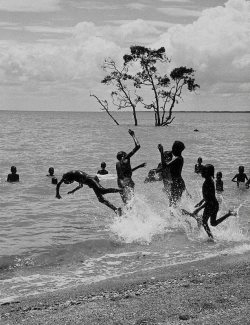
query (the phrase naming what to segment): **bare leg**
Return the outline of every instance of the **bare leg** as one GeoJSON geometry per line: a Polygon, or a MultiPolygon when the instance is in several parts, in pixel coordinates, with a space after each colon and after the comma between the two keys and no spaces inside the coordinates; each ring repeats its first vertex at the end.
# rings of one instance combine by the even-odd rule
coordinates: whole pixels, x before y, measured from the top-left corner
{"type": "Polygon", "coordinates": [[[218,225],[229,217],[230,216],[235,214],[231,211],[229,211],[229,212],[220,218],[216,220],[216,215],[215,218],[213,217],[212,216],[210,222],[212,226],[216,226],[218,225]]]}
{"type": "Polygon", "coordinates": [[[203,222],[203,224],[202,224],[204,228],[204,229],[208,235],[210,239],[211,237],[213,240],[213,236],[207,222],[203,222]]]}
{"type": "Polygon", "coordinates": [[[104,188],[102,187],[98,189],[99,193],[103,194],[102,195],[110,193],[122,193],[123,191],[122,189],[112,188],[104,188]]]}
{"type": "MultiPolygon", "coordinates": [[[[109,202],[109,201],[104,198],[102,194],[111,193],[116,193],[121,191],[116,189],[112,189],[110,190],[115,190],[115,192],[111,191],[111,192],[109,191],[105,193],[100,193],[102,192],[98,189],[93,189],[98,199],[98,201],[112,209],[114,211],[119,213],[120,215],[121,213],[121,209],[116,207],[109,202]]],[[[106,189],[109,190],[111,189],[106,189]]]]}
{"type": "Polygon", "coordinates": [[[202,220],[202,224],[204,228],[204,229],[208,235],[209,238],[213,239],[213,236],[210,229],[208,225],[208,222],[210,215],[206,214],[206,209],[203,214],[202,220]]]}

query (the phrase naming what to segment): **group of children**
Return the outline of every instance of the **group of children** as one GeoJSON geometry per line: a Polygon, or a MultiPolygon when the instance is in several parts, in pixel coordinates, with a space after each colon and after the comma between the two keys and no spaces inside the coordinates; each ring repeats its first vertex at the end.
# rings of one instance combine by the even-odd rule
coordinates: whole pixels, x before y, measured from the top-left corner
{"type": "MultiPolygon", "coordinates": [[[[133,172],[138,169],[146,166],[146,162],[132,168],[130,159],[140,148],[139,142],[135,135],[134,131],[130,130],[128,131],[134,142],[134,149],[128,153],[120,150],[117,154],[117,160],[116,167],[118,188],[103,188],[97,175],[90,175],[83,171],[79,170],[72,170],[64,174],[59,182],[54,175],[54,168],[50,167],[48,176],[52,178],[52,183],[56,185],[56,198],[61,199],[59,191],[62,184],[69,184],[76,182],[80,185],[66,194],[71,194],[80,189],[85,185],[92,189],[99,201],[109,207],[119,215],[122,215],[122,209],[116,207],[102,196],[108,193],[120,193],[121,198],[125,205],[130,201],[133,196],[135,184],[132,178],[133,172]]],[[[169,207],[176,207],[181,199],[183,193],[186,189],[185,183],[182,177],[182,170],[184,162],[182,155],[185,146],[183,142],[179,141],[174,141],[171,151],[164,151],[163,147],[160,143],[158,146],[161,161],[156,169],[150,170],[146,179],[145,183],[157,180],[162,180],[169,207]]],[[[237,215],[234,211],[229,210],[227,214],[216,220],[219,206],[215,193],[214,174],[214,166],[210,164],[202,165],[202,158],[198,158],[198,162],[195,166],[195,172],[200,173],[205,180],[202,187],[202,192],[203,198],[199,203],[195,205],[195,209],[192,213],[183,209],[181,210],[184,215],[189,215],[199,221],[198,212],[203,209],[202,224],[209,237],[214,238],[208,225],[209,218],[211,226],[216,226],[232,215],[237,215]]],[[[249,186],[249,181],[244,171],[244,166],[239,166],[239,172],[232,180],[238,183],[247,181],[245,186],[249,186]]],[[[7,182],[19,181],[19,176],[16,172],[16,168],[12,165],[11,169],[12,173],[8,175],[7,182]]],[[[216,176],[216,191],[223,191],[222,173],[218,172],[216,176]]],[[[103,162],[97,174],[104,175],[108,173],[105,162],[103,162]]]]}
{"type": "MultiPolygon", "coordinates": [[[[236,182],[238,187],[242,184],[245,185],[246,188],[249,188],[250,182],[250,180],[244,172],[244,166],[239,166],[238,168],[238,172],[232,179],[233,182],[236,182]]],[[[222,177],[222,172],[220,171],[216,173],[216,190],[217,192],[221,192],[224,191],[222,177]]],[[[201,174],[203,166],[202,163],[202,159],[200,156],[197,160],[197,164],[195,164],[195,170],[194,168],[195,173],[200,174],[201,174]]]]}

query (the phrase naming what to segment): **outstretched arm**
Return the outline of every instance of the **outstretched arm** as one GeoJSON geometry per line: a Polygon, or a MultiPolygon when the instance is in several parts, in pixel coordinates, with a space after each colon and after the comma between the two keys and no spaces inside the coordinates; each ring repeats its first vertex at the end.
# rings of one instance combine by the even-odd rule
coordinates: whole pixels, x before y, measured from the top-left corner
{"type": "Polygon", "coordinates": [[[70,191],[66,194],[71,194],[80,189],[83,187],[83,184],[79,183],[79,184],[76,188],[71,191],[70,191]]]}
{"type": "Polygon", "coordinates": [[[56,198],[61,199],[61,197],[59,191],[60,187],[63,182],[63,178],[57,183],[56,190],[56,198]]]}
{"type": "Polygon", "coordinates": [[[139,165],[133,168],[132,167],[132,172],[133,172],[138,169],[141,168],[145,167],[146,165],[146,163],[143,163],[139,165]]]}
{"type": "Polygon", "coordinates": [[[133,132],[130,128],[129,131],[128,131],[130,135],[131,135],[133,139],[135,144],[135,148],[129,153],[126,155],[125,159],[129,159],[130,158],[140,149],[140,145],[139,142],[135,136],[134,130],[133,132]]]}

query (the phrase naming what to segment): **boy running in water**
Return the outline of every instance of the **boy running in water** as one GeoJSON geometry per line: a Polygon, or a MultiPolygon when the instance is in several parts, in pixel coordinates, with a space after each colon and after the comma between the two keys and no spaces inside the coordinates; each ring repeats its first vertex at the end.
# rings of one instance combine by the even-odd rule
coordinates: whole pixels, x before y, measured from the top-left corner
{"type": "Polygon", "coordinates": [[[203,167],[202,172],[202,177],[205,178],[202,188],[203,199],[199,203],[195,205],[196,209],[189,215],[195,217],[200,210],[204,209],[202,220],[202,224],[210,239],[214,239],[210,229],[208,225],[208,221],[210,217],[210,224],[215,227],[232,215],[237,215],[236,212],[229,210],[229,212],[220,218],[216,219],[219,208],[219,205],[215,195],[215,187],[213,179],[214,177],[214,166],[209,164],[208,164],[203,167]]]}
{"type": "Polygon", "coordinates": [[[70,191],[66,194],[71,194],[80,189],[85,185],[93,189],[99,201],[107,206],[120,215],[121,215],[121,208],[117,208],[102,196],[108,193],[121,193],[122,191],[121,189],[109,188],[105,188],[100,185],[99,180],[97,176],[91,176],[84,172],[79,170],[73,170],[68,172],[63,175],[61,180],[58,183],[56,189],[56,198],[61,199],[61,197],[59,191],[60,187],[62,183],[69,184],[73,183],[74,182],[78,182],[79,184],[76,188],[71,191],[70,191]]]}

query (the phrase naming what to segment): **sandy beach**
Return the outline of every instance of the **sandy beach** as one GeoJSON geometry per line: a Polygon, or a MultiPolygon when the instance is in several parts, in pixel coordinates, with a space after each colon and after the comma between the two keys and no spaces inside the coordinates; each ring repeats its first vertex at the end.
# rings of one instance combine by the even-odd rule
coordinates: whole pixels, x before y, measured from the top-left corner
{"type": "Polygon", "coordinates": [[[1,325],[24,324],[61,324],[117,324],[151,325],[174,324],[250,324],[250,311],[249,307],[250,293],[250,253],[238,255],[226,255],[210,259],[156,269],[143,273],[135,273],[122,277],[111,279],[90,285],[69,289],[32,297],[10,303],[0,305],[1,325]]]}

